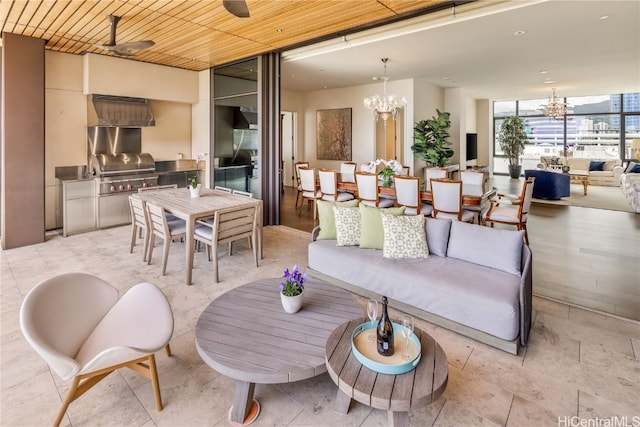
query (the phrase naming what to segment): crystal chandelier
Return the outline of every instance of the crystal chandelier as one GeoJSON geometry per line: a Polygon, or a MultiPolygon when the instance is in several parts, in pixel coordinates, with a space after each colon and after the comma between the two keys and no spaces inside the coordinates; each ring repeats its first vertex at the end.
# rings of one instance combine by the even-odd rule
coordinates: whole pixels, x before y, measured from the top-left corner
{"type": "Polygon", "coordinates": [[[559,102],[559,101],[556,95],[556,90],[554,87],[552,90],[552,94],[549,98],[548,104],[542,105],[540,109],[546,116],[554,118],[560,118],[564,116],[569,108],[568,104],[563,102],[559,102]]]}
{"type": "Polygon", "coordinates": [[[386,87],[388,79],[386,71],[386,65],[389,58],[381,58],[384,65],[384,75],[381,79],[383,80],[383,96],[376,95],[364,99],[364,107],[371,110],[376,119],[381,118],[386,122],[391,116],[395,119],[397,113],[397,109],[406,105],[407,101],[404,96],[398,99],[393,95],[387,95],[387,91],[386,87]]]}

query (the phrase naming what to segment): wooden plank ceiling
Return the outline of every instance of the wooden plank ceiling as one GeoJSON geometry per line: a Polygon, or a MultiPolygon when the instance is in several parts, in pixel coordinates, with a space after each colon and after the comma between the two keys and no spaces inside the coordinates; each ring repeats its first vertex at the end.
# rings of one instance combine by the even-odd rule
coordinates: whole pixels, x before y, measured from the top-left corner
{"type": "Polygon", "coordinates": [[[71,0],[1,0],[0,5],[0,31],[45,39],[47,49],[74,54],[90,53],[116,55],[97,46],[110,42],[109,14],[122,17],[117,27],[116,40],[117,44],[152,39],[156,44],[150,48],[136,51],[129,59],[198,71],[237,60],[327,37],[340,35],[412,15],[428,13],[453,4],[444,0],[247,0],[250,18],[237,18],[225,10],[222,0],[97,0],[90,1],[71,0]]]}

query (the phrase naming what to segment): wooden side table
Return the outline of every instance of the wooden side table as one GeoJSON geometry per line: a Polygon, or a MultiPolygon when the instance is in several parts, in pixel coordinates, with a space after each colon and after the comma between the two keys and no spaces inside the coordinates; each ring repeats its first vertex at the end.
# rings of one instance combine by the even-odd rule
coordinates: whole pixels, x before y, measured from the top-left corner
{"type": "Polygon", "coordinates": [[[585,171],[569,171],[570,180],[572,181],[581,182],[583,186],[583,190],[585,197],[587,194],[587,189],[589,182],[589,173],[585,171]]]}
{"type": "Polygon", "coordinates": [[[330,376],[338,386],[335,408],[337,412],[347,413],[352,399],[371,407],[388,411],[388,426],[409,426],[409,411],[413,408],[425,406],[438,399],[446,388],[448,377],[448,364],[445,352],[432,337],[418,328],[414,328],[414,332],[421,342],[422,352],[421,360],[414,370],[400,375],[380,374],[362,365],[353,354],[351,345],[353,329],[367,320],[357,319],[342,324],[334,330],[327,340],[326,349],[326,364],[330,376]]]}

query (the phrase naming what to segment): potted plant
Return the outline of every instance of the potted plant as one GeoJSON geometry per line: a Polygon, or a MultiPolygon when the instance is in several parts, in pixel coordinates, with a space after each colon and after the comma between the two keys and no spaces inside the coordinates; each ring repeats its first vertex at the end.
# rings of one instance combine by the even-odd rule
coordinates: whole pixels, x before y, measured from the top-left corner
{"type": "Polygon", "coordinates": [[[516,179],[520,177],[521,171],[520,158],[524,151],[525,144],[528,139],[525,129],[525,124],[523,118],[516,116],[510,116],[503,119],[498,136],[499,147],[507,158],[509,163],[508,167],[510,177],[516,179]]]}
{"type": "Polygon", "coordinates": [[[301,308],[304,288],[304,283],[307,278],[307,273],[301,273],[297,265],[294,265],[293,270],[286,269],[283,276],[283,280],[280,284],[281,303],[286,313],[292,314],[297,312],[301,308]]]}
{"type": "Polygon", "coordinates": [[[368,166],[369,170],[374,172],[378,170],[379,166],[383,167],[377,172],[379,179],[383,181],[384,185],[389,185],[392,177],[397,174],[401,173],[403,169],[402,164],[398,161],[394,159],[388,161],[383,159],[377,159],[374,161],[369,162],[368,166]]]}
{"type": "Polygon", "coordinates": [[[414,128],[414,144],[410,147],[415,156],[425,161],[432,166],[441,167],[455,154],[451,147],[452,143],[446,140],[450,137],[449,131],[451,127],[450,117],[450,113],[446,112],[442,112],[436,109],[437,115],[430,119],[426,119],[415,123],[414,128]]]}
{"type": "Polygon", "coordinates": [[[200,195],[201,184],[198,183],[198,178],[197,176],[193,176],[188,179],[188,187],[193,198],[201,196],[200,195]]]}

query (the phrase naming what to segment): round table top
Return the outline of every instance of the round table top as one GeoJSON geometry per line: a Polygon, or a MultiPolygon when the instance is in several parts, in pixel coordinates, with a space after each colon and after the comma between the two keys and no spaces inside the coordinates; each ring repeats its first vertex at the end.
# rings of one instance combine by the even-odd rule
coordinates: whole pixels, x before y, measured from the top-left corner
{"type": "Polygon", "coordinates": [[[328,337],[336,327],[347,320],[363,317],[363,310],[354,295],[336,286],[311,278],[305,283],[303,307],[297,313],[287,314],[282,307],[279,288],[281,278],[269,278],[245,284],[229,291],[214,300],[204,310],[196,324],[196,348],[205,363],[217,371],[234,379],[254,383],[276,384],[303,380],[326,372],[325,357],[325,345],[328,337]]]}
{"type": "Polygon", "coordinates": [[[339,326],[328,338],[326,348],[326,362],[329,374],[340,390],[353,399],[374,408],[392,411],[408,411],[412,408],[422,407],[431,403],[439,398],[445,390],[448,379],[448,365],[446,355],[440,345],[430,336],[419,328],[414,327],[414,332],[421,342],[422,354],[421,359],[415,369],[404,374],[394,375],[378,373],[362,365],[352,353],[352,334],[354,329],[367,320],[363,318],[346,322],[339,326]]]}

